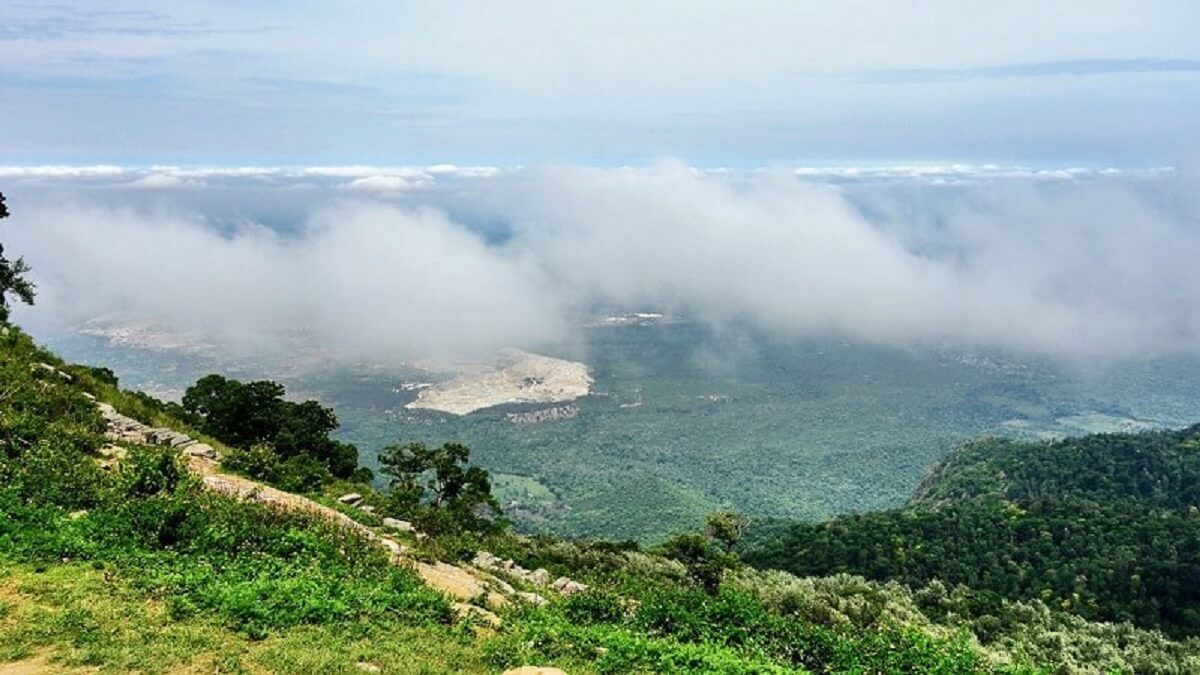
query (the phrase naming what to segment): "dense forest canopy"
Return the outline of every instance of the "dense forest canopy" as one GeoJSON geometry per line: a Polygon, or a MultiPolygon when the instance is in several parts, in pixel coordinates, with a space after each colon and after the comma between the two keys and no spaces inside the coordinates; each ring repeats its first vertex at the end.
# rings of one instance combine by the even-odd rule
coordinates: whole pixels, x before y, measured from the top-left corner
{"type": "Polygon", "coordinates": [[[900,509],[841,518],[822,523],[765,522],[749,534],[743,557],[753,565],[811,575],[849,572],[880,580],[897,580],[918,588],[935,581],[968,586],[972,613],[983,615],[996,610],[1003,600],[1041,600],[1089,619],[1125,621],[1187,635],[1200,633],[1200,447],[1200,425],[1182,431],[1090,436],[1041,445],[990,439],[970,443],[946,458],[917,490],[910,504],[900,509]]]}

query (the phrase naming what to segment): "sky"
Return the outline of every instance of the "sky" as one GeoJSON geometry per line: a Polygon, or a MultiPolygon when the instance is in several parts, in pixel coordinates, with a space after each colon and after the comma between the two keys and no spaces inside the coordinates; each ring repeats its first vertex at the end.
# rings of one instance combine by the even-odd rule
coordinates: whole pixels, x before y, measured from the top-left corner
{"type": "Polygon", "coordinates": [[[0,164],[243,165],[352,164],[427,165],[445,162],[509,166],[558,163],[600,166],[649,163],[668,156],[705,167],[916,161],[994,162],[1046,166],[1100,165],[1150,166],[1179,164],[1195,153],[1200,123],[1200,5],[1190,0],[1070,3],[927,0],[922,2],[765,0],[471,2],[364,0],[354,2],[191,0],[55,2],[0,2],[0,164]]]}
{"type": "Polygon", "coordinates": [[[950,345],[1105,360],[1200,352],[1200,2],[811,2],[796,0],[609,2],[188,1],[32,2],[0,2],[0,184],[13,214],[0,230],[7,254],[27,257],[40,291],[37,305],[14,313],[23,325],[73,331],[97,318],[145,322],[224,343],[269,348],[298,331],[351,358],[475,358],[501,348],[571,340],[594,312],[664,310],[725,327],[742,326],[787,338],[824,336],[906,347],[950,345]]]}

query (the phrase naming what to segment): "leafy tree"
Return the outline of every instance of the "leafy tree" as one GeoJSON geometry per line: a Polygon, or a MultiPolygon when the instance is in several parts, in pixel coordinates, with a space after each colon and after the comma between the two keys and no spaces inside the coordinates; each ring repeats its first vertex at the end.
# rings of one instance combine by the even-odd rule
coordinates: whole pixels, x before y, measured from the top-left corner
{"type": "Polygon", "coordinates": [[[681,562],[688,571],[689,576],[710,594],[718,591],[726,570],[736,567],[740,561],[733,549],[749,522],[745,517],[730,511],[722,511],[709,516],[704,533],[687,533],[672,538],[663,544],[662,553],[681,562]]]}
{"type": "MultiPolygon", "coordinates": [[[[3,244],[0,244],[0,323],[7,323],[10,310],[8,297],[10,294],[26,304],[33,305],[37,287],[24,276],[31,269],[22,257],[11,261],[4,257],[3,244]]],[[[5,202],[3,194],[0,194],[0,219],[7,218],[9,214],[5,202]]]]}
{"type": "Polygon", "coordinates": [[[279,460],[275,463],[265,462],[262,448],[254,449],[255,460],[246,462],[246,467],[264,467],[270,464],[276,468],[252,476],[291,485],[304,485],[306,490],[321,482],[313,477],[321,471],[340,478],[370,479],[370,472],[357,469],[358,452],[354,445],[334,440],[328,435],[339,426],[333,410],[311,400],[298,403],[284,400],[285,387],[272,381],[256,381],[245,383],[213,374],[202,378],[186,390],[182,400],[183,413],[203,431],[233,446],[247,449],[262,444],[279,460]],[[294,478],[285,481],[279,471],[294,478]]]}
{"type": "Polygon", "coordinates": [[[433,533],[462,530],[493,531],[503,528],[502,510],[491,492],[490,476],[485,469],[468,465],[470,449],[460,443],[447,443],[433,449],[420,442],[386,447],[379,457],[381,473],[391,477],[388,510],[396,515],[414,519],[427,531],[433,533]]]}
{"type": "Polygon", "coordinates": [[[721,511],[710,516],[707,522],[706,533],[709,537],[722,544],[727,552],[731,553],[749,525],[749,518],[732,511],[721,511]]]}

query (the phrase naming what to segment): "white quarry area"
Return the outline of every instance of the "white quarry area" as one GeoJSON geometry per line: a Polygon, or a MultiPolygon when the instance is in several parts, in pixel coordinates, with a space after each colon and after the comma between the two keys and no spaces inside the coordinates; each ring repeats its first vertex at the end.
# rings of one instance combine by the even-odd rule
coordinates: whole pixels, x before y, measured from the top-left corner
{"type": "Polygon", "coordinates": [[[170,329],[147,321],[124,320],[113,317],[97,317],[86,322],[77,332],[107,339],[112,346],[118,346],[167,351],[178,351],[195,354],[209,353],[216,347],[200,336],[170,329]]]}
{"type": "Polygon", "coordinates": [[[495,363],[461,367],[458,375],[452,379],[421,389],[417,398],[405,407],[416,409],[430,409],[460,415],[496,405],[511,403],[556,403],[572,401],[590,393],[593,381],[585,364],[530,353],[518,350],[504,350],[495,363]]]}

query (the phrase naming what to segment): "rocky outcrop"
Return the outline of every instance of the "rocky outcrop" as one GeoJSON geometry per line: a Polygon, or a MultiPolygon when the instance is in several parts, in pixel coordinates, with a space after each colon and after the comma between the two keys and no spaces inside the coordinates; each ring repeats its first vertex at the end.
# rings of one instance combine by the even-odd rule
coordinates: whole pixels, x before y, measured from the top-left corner
{"type": "Polygon", "coordinates": [[[412,533],[416,532],[415,528],[410,522],[388,517],[382,519],[382,527],[400,532],[412,533]]]}
{"type": "MultiPolygon", "coordinates": [[[[479,551],[471,563],[481,569],[502,572],[539,586],[548,586],[562,595],[567,596],[587,590],[588,586],[565,577],[560,577],[551,582],[549,572],[541,568],[531,571],[517,564],[512,560],[501,558],[487,551],[479,551]]],[[[543,604],[537,601],[533,604],[543,604]]]]}
{"type": "Polygon", "coordinates": [[[98,407],[106,424],[106,437],[117,442],[133,443],[178,449],[186,456],[207,458],[216,461],[220,459],[219,454],[211,445],[197,441],[186,434],[166,428],[149,426],[118,412],[109,403],[99,403],[98,407]]]}

